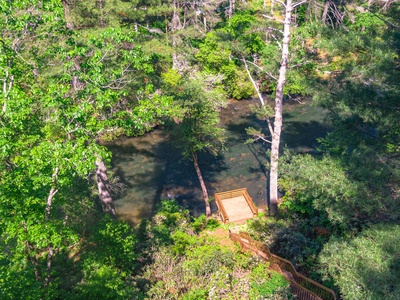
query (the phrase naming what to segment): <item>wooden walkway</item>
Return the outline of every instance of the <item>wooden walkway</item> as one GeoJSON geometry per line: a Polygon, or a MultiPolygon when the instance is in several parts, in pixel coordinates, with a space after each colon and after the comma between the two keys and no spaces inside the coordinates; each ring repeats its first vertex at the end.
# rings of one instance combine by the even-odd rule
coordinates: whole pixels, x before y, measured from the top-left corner
{"type": "Polygon", "coordinates": [[[221,218],[224,223],[232,222],[236,224],[246,223],[246,220],[250,219],[257,215],[258,211],[248,193],[246,188],[242,188],[244,189],[239,189],[215,194],[215,200],[219,210],[221,218]]]}
{"type": "Polygon", "coordinates": [[[290,283],[290,288],[293,295],[295,295],[296,299],[303,300],[336,300],[336,296],[333,290],[326,287],[319,283],[312,280],[297,272],[291,262],[276,255],[271,253],[267,245],[253,240],[248,233],[242,232],[237,234],[230,231],[229,236],[231,240],[238,242],[243,250],[249,251],[260,257],[265,261],[270,262],[270,267],[276,271],[282,273],[290,283]]]}

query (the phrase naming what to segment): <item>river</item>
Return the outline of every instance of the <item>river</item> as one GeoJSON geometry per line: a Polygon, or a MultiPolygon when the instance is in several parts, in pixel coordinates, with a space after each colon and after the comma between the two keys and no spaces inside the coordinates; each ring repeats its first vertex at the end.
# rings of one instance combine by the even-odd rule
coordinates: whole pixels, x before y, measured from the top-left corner
{"type": "MultiPolygon", "coordinates": [[[[151,217],[157,204],[162,198],[175,198],[195,216],[199,215],[204,212],[204,204],[202,199],[200,186],[192,162],[182,160],[180,150],[174,146],[174,142],[166,131],[157,129],[143,136],[131,138],[121,137],[107,147],[113,152],[112,171],[124,186],[123,190],[115,201],[116,209],[118,217],[136,225],[141,218],[151,217]]],[[[260,142],[249,144],[244,143],[249,138],[244,129],[248,127],[265,128],[265,123],[258,120],[254,117],[249,108],[250,104],[257,104],[257,100],[231,100],[226,108],[221,110],[221,124],[226,130],[226,150],[217,157],[204,153],[199,153],[199,162],[210,196],[217,192],[246,187],[255,204],[260,208],[266,208],[266,164],[268,160],[266,152],[270,145],[260,142]]],[[[322,109],[310,106],[308,102],[302,104],[290,102],[284,105],[284,125],[281,144],[297,152],[315,154],[317,145],[316,138],[323,136],[329,128],[324,118],[325,113],[322,109]]],[[[217,210],[215,203],[211,202],[213,213],[217,210]]]]}

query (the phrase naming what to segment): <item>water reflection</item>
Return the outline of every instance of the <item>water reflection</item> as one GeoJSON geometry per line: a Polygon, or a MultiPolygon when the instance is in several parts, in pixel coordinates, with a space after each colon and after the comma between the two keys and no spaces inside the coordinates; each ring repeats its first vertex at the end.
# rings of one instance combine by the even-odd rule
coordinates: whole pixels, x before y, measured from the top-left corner
{"type": "MultiPolygon", "coordinates": [[[[124,191],[115,201],[117,213],[119,217],[135,224],[142,218],[151,216],[157,203],[164,198],[174,198],[190,210],[193,215],[197,216],[205,211],[198,179],[191,161],[182,161],[181,152],[174,146],[174,142],[167,132],[158,129],[141,137],[131,138],[120,138],[108,147],[113,152],[112,170],[125,185],[124,191]]],[[[199,163],[211,197],[216,192],[246,187],[257,206],[263,209],[266,205],[266,170],[265,165],[267,161],[266,151],[269,146],[261,143],[249,144],[244,143],[248,138],[245,131],[246,127],[264,128],[265,124],[257,120],[250,112],[249,104],[258,102],[251,100],[243,100],[241,101],[231,101],[227,108],[221,111],[221,121],[226,130],[227,150],[216,158],[206,153],[199,153],[199,163]]],[[[212,210],[216,212],[216,206],[212,201],[212,210]]],[[[307,144],[302,147],[312,148],[314,145],[307,144]]],[[[290,132],[296,132],[293,128],[285,128],[290,132]]],[[[288,123],[290,122],[290,116],[286,116],[288,123]]],[[[298,139],[296,133],[294,138],[298,139]]],[[[311,137],[313,143],[315,138],[311,137]]]]}

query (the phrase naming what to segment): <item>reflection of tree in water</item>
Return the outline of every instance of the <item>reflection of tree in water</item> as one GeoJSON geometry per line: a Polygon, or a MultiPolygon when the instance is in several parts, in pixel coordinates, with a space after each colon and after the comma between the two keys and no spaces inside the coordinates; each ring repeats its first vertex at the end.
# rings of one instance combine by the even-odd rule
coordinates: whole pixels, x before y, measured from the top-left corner
{"type": "MultiPolygon", "coordinates": [[[[200,187],[192,162],[182,160],[181,151],[174,146],[174,142],[168,134],[159,128],[141,137],[120,139],[109,146],[113,153],[112,164],[115,175],[120,177],[126,187],[120,198],[116,200],[116,207],[119,216],[132,222],[137,223],[142,217],[150,217],[160,199],[169,198],[176,198],[181,205],[187,208],[196,216],[204,212],[204,204],[202,200],[200,187]]],[[[199,153],[199,163],[211,197],[217,192],[246,187],[257,206],[261,208],[265,206],[266,200],[266,165],[268,157],[266,155],[269,145],[258,143],[249,145],[244,143],[248,138],[245,128],[250,127],[260,128],[265,125],[253,116],[248,105],[256,101],[246,100],[236,101],[232,100],[226,109],[221,109],[221,121],[226,130],[226,150],[217,157],[206,153],[199,153]]],[[[314,118],[316,114],[314,110],[304,110],[304,106],[297,104],[291,105],[287,116],[288,122],[284,130],[284,143],[296,149],[305,148],[315,149],[316,143],[314,137],[325,131],[326,127],[319,122],[310,122],[305,117],[309,115],[314,118]]],[[[217,209],[212,201],[212,209],[214,213],[217,209]]]]}

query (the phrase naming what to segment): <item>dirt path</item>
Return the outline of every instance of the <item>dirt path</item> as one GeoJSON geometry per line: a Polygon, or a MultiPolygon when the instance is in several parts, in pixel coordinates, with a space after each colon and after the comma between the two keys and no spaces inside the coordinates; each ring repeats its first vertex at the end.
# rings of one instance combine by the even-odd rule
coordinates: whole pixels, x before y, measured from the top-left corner
{"type": "Polygon", "coordinates": [[[207,234],[214,237],[219,241],[222,246],[225,246],[232,249],[236,248],[236,244],[229,238],[229,232],[227,229],[220,227],[212,231],[207,231],[206,234],[207,234]]]}

